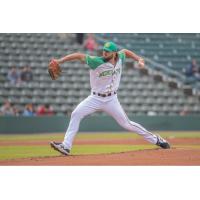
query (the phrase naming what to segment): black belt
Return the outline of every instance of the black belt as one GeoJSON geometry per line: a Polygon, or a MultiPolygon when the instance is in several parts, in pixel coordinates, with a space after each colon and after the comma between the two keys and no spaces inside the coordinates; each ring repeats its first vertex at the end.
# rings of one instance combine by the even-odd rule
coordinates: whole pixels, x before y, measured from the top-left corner
{"type": "MultiPolygon", "coordinates": [[[[104,94],[93,92],[93,95],[97,95],[103,97],[107,97],[112,95],[113,94],[111,93],[107,93],[109,94],[104,94]]],[[[113,93],[114,94],[116,94],[116,92],[113,93]]]]}

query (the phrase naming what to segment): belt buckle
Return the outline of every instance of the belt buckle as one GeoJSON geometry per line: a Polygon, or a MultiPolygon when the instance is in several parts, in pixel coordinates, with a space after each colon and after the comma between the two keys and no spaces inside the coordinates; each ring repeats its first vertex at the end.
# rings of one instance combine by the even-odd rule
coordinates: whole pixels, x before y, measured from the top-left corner
{"type": "MultiPolygon", "coordinates": [[[[113,93],[104,94],[93,92],[93,95],[97,95],[101,97],[105,97],[113,95],[111,94],[113,93]]],[[[113,94],[116,94],[115,90],[113,94]]]]}

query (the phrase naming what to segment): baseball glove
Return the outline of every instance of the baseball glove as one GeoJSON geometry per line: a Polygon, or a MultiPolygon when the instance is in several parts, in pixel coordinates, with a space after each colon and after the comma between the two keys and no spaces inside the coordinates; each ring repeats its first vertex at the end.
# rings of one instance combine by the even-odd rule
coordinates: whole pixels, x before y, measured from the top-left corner
{"type": "Polygon", "coordinates": [[[49,64],[48,69],[49,74],[52,79],[52,80],[56,80],[61,74],[62,71],[60,66],[58,62],[54,59],[52,59],[49,64]]]}

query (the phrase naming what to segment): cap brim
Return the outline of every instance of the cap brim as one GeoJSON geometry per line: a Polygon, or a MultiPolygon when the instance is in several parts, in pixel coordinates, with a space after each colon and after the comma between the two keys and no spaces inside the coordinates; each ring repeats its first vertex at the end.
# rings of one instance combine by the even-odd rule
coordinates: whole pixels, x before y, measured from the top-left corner
{"type": "Polygon", "coordinates": [[[104,47],[103,50],[109,52],[115,52],[113,51],[108,48],[104,47]]]}

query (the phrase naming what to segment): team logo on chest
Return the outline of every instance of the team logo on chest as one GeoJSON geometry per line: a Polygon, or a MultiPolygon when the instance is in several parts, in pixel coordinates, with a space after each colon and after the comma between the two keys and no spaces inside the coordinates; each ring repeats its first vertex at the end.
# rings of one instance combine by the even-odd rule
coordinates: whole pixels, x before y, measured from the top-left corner
{"type": "Polygon", "coordinates": [[[118,73],[119,75],[121,71],[120,68],[118,68],[114,70],[107,70],[100,73],[99,72],[99,77],[112,76],[116,74],[117,75],[118,73]]]}

